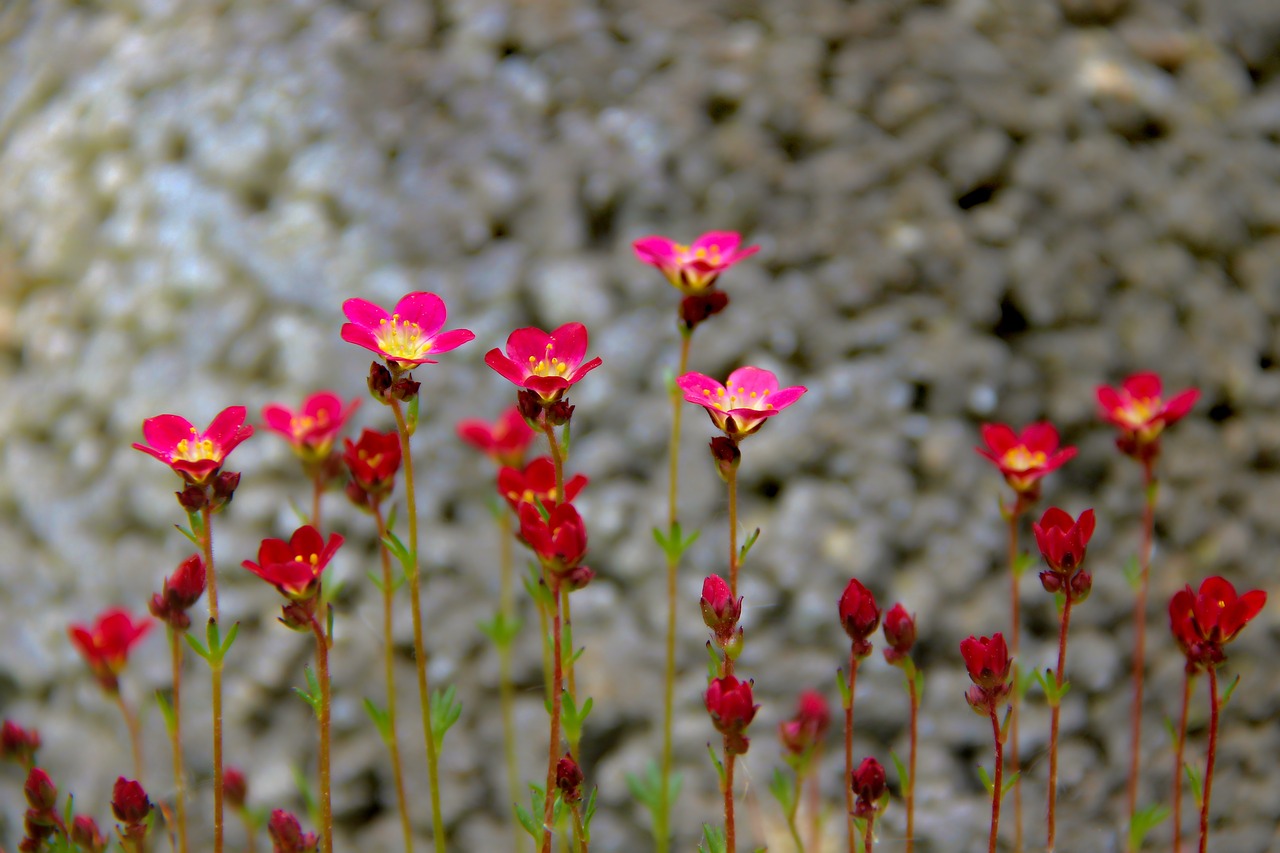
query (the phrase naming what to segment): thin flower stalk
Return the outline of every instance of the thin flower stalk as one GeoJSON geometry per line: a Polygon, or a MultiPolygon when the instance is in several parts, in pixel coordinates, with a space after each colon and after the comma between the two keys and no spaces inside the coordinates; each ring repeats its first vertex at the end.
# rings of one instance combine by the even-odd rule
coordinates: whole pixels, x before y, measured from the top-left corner
{"type": "Polygon", "coordinates": [[[915,677],[908,676],[907,681],[908,685],[910,710],[909,725],[909,741],[908,782],[904,794],[906,809],[906,853],[913,853],[915,840],[914,831],[914,795],[916,780],[918,725],[920,698],[915,677]]]}
{"type": "Polygon", "coordinates": [[[724,740],[725,759],[724,764],[725,770],[723,784],[724,813],[727,853],[736,853],[736,833],[734,791],[734,772],[736,755],[730,747],[730,736],[726,733],[724,740]]]}
{"type": "Polygon", "coordinates": [[[994,774],[988,853],[996,853],[1001,802],[1003,790],[1003,745],[1000,727],[995,704],[990,702],[988,709],[988,713],[992,727],[995,753],[994,774]]]}
{"type": "MultiPolygon", "coordinates": [[[[211,680],[212,741],[214,780],[214,853],[222,853],[224,846],[224,789],[222,665],[221,656],[210,656],[211,680]]],[[[209,621],[216,626],[219,619],[215,564],[213,558],[211,520],[211,509],[206,505],[201,508],[200,546],[207,571],[207,589],[209,605],[209,621]]]]}
{"type": "Polygon", "coordinates": [[[844,783],[846,807],[846,820],[847,840],[849,853],[856,853],[854,810],[854,797],[852,782],[854,772],[853,757],[853,740],[854,700],[859,659],[855,648],[851,648],[849,661],[850,671],[847,696],[844,702],[844,718],[845,728],[844,748],[845,766],[844,783]]]}
{"type": "Polygon", "coordinates": [[[542,853],[551,853],[555,794],[556,768],[558,762],[561,736],[561,698],[564,676],[563,660],[560,582],[553,572],[544,572],[550,587],[553,611],[552,624],[553,650],[553,667],[552,690],[548,698],[551,712],[549,743],[549,760],[544,808],[544,830],[540,849],[542,853]]]}
{"type": "Polygon", "coordinates": [[[121,692],[117,690],[114,694],[114,700],[122,715],[130,738],[131,753],[134,766],[134,773],[137,780],[142,783],[144,777],[143,770],[144,765],[142,747],[140,725],[137,715],[130,709],[121,692]]]}
{"type": "Polygon", "coordinates": [[[863,845],[865,853],[872,853],[873,849],[874,837],[873,833],[874,817],[868,817],[865,822],[864,831],[864,836],[863,845]]]}
{"type": "MultiPolygon", "coordinates": [[[[1055,848],[1057,776],[1058,766],[1058,743],[1061,700],[1052,702],[1051,711],[1051,720],[1047,814],[1047,850],[1051,853],[1055,848]]],[[[1058,648],[1058,658],[1055,681],[1058,692],[1062,692],[1067,646],[1067,639],[1073,596],[1068,588],[1062,611],[1058,648]]]]}
{"type": "Polygon", "coordinates": [[[1210,727],[1200,815],[1200,828],[1199,849],[1200,853],[1208,853],[1209,817],[1214,769],[1216,757],[1220,710],[1220,697],[1218,691],[1216,669],[1211,666],[1207,668],[1209,683],[1210,703],[1210,727]]]}
{"type": "MultiPolygon", "coordinates": [[[[512,643],[499,643],[499,689],[504,738],[504,757],[508,780],[508,795],[511,802],[519,802],[521,789],[517,751],[517,735],[515,725],[515,686],[513,676],[512,643]]],[[[513,536],[511,518],[508,511],[502,510],[498,517],[500,552],[499,556],[500,568],[499,612],[505,625],[511,626],[515,620],[514,575],[513,536]]],[[[513,851],[523,850],[525,835],[518,824],[512,821],[513,851]]]]}
{"type": "Polygon", "coordinates": [[[1158,487],[1154,471],[1154,459],[1143,460],[1144,504],[1142,522],[1142,538],[1140,554],[1140,575],[1133,616],[1134,634],[1134,648],[1132,670],[1133,692],[1130,741],[1132,749],[1127,787],[1127,813],[1130,824],[1136,814],[1141,757],[1142,707],[1144,687],[1146,610],[1154,530],[1154,516],[1158,487]]]}
{"type": "Polygon", "coordinates": [[[318,619],[314,614],[309,623],[316,640],[317,676],[321,691],[320,703],[317,709],[320,747],[318,761],[319,766],[322,849],[325,853],[333,853],[333,821],[331,795],[330,738],[331,690],[328,656],[331,641],[318,619]]]}
{"type": "MultiPolygon", "coordinates": [[[[398,743],[394,662],[393,617],[393,598],[395,589],[393,584],[390,553],[384,544],[380,546],[383,602],[384,666],[387,701],[386,720],[387,730],[386,735],[391,761],[401,827],[405,842],[406,853],[412,853],[413,836],[403,776],[402,762],[398,743]]],[[[388,533],[380,505],[376,500],[369,501],[377,526],[380,542],[384,541],[388,533]]]]}
{"type": "Polygon", "coordinates": [[[416,670],[422,715],[422,725],[427,755],[434,847],[437,853],[445,853],[446,842],[439,788],[439,762],[431,726],[431,705],[421,604],[421,590],[418,523],[414,469],[409,443],[410,437],[404,413],[399,401],[394,399],[390,403],[400,439],[404,476],[409,542],[412,567],[409,576],[416,670]]]}
{"type": "MultiPolygon", "coordinates": [[[[553,425],[543,416],[542,428],[547,439],[555,473],[556,500],[559,502],[567,500],[565,488],[564,459],[560,443],[556,436],[553,425]]],[[[561,643],[560,631],[571,630],[571,613],[567,586],[556,584],[560,589],[556,606],[557,613],[562,623],[557,630],[557,644],[561,643]]],[[[554,664],[557,669],[562,667],[566,676],[569,697],[576,702],[576,683],[573,658],[573,649],[570,647],[568,660],[559,660],[554,664]]],[[[577,743],[572,743],[570,752],[577,759],[577,743]]],[[[557,688],[552,695],[558,697],[560,692],[557,688]]],[[[553,698],[553,705],[558,704],[558,698],[553,698]]]]}
{"type": "Polygon", "coordinates": [[[172,748],[178,845],[180,853],[188,853],[189,847],[187,826],[186,785],[181,734],[181,675],[183,656],[180,635],[171,625],[167,630],[170,648],[172,675],[172,695],[170,701],[172,716],[172,724],[170,734],[172,748]]]}
{"type": "MultiPolygon", "coordinates": [[[[1009,650],[1014,659],[1019,655],[1020,623],[1019,573],[1018,522],[1027,505],[1020,492],[1013,507],[1006,512],[1008,528],[1008,560],[1010,579],[1010,603],[1011,625],[1009,650]]],[[[1016,774],[1020,769],[1019,744],[1019,691],[1016,685],[1010,697],[1010,709],[1009,714],[1010,738],[1008,752],[1009,765],[1016,774]]],[[[1020,853],[1023,849],[1023,833],[1021,775],[1013,781],[1015,840],[1015,852],[1020,853]]]]}
{"type": "Polygon", "coordinates": [[[1175,746],[1175,762],[1173,782],[1173,803],[1172,807],[1173,825],[1173,853],[1181,853],[1182,831],[1182,781],[1189,708],[1196,672],[1194,667],[1189,666],[1185,669],[1181,712],[1175,746]]]}

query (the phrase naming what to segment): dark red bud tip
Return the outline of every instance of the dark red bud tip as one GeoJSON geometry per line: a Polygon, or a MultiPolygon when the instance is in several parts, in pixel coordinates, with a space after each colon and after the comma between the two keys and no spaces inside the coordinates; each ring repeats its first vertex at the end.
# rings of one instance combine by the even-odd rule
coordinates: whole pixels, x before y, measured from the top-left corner
{"type": "Polygon", "coordinates": [[[722,478],[727,479],[730,473],[738,467],[741,457],[741,452],[736,441],[726,436],[718,436],[710,440],[709,444],[712,457],[722,478]]]}
{"type": "Polygon", "coordinates": [[[851,781],[852,790],[858,800],[854,815],[864,817],[874,814],[878,807],[878,802],[884,794],[887,788],[886,774],[882,765],[875,758],[865,758],[853,774],[851,781]]]}
{"type": "Polygon", "coordinates": [[[41,739],[39,733],[35,728],[25,729],[11,721],[5,720],[0,730],[0,760],[12,761],[24,765],[28,765],[33,761],[35,753],[41,747],[41,739]]]}
{"type": "Polygon", "coordinates": [[[580,590],[586,587],[594,578],[596,574],[593,570],[586,566],[577,566],[565,573],[562,578],[562,582],[566,584],[567,588],[571,592],[580,590]]]}
{"type": "Polygon", "coordinates": [[[418,396],[420,388],[420,383],[412,379],[410,375],[394,381],[389,393],[392,398],[401,402],[410,403],[418,396]]]}
{"type": "Polygon", "coordinates": [[[373,362],[370,367],[367,383],[371,396],[378,401],[385,404],[389,404],[391,400],[392,375],[388,368],[381,363],[373,362]]]}
{"type": "Polygon", "coordinates": [[[212,487],[211,508],[219,510],[231,502],[241,479],[241,472],[222,472],[214,479],[212,487]]]}
{"type": "Polygon", "coordinates": [[[883,629],[886,641],[899,658],[910,652],[916,640],[916,628],[914,617],[906,611],[902,604],[897,604],[884,615],[883,629]]]}
{"type": "Polygon", "coordinates": [[[682,299],[679,309],[680,320],[690,332],[700,324],[716,314],[722,312],[729,302],[729,296],[722,291],[716,290],[711,290],[705,293],[686,296],[682,299]]]}
{"type": "Polygon", "coordinates": [[[541,397],[537,393],[523,388],[517,394],[517,408],[521,416],[530,424],[536,424],[539,420],[544,407],[541,397]]]}
{"type": "Polygon", "coordinates": [[[314,833],[303,833],[296,816],[280,809],[273,811],[268,822],[268,831],[274,846],[274,853],[310,853],[318,847],[318,840],[314,833]]]}
{"type": "Polygon", "coordinates": [[[1045,591],[1051,594],[1056,594],[1062,592],[1063,586],[1063,577],[1055,572],[1050,570],[1045,570],[1038,575],[1045,591]]]}
{"type": "Polygon", "coordinates": [[[223,782],[224,786],[224,796],[228,806],[237,810],[243,809],[246,804],[248,790],[247,781],[243,773],[237,768],[228,765],[224,770],[223,782]]]}
{"type": "Polygon", "coordinates": [[[556,767],[556,786],[562,793],[564,800],[569,803],[575,803],[581,801],[581,786],[584,780],[583,772],[568,752],[558,763],[556,767]]]}
{"type": "Polygon", "coordinates": [[[72,842],[85,853],[105,853],[107,846],[107,842],[93,818],[86,815],[79,815],[74,818],[70,834],[72,842]]]}
{"type": "Polygon", "coordinates": [[[871,646],[867,641],[879,626],[881,613],[870,591],[856,579],[850,579],[839,601],[838,610],[841,623],[847,633],[854,642],[857,654],[864,657],[871,652],[871,646]]]}
{"type": "Polygon", "coordinates": [[[546,417],[547,423],[554,427],[562,426],[570,422],[575,407],[563,399],[552,404],[546,408],[546,417]]]}
{"type": "Polygon", "coordinates": [[[30,807],[34,810],[45,812],[52,810],[56,805],[57,789],[48,774],[42,768],[34,767],[29,772],[24,787],[24,793],[30,807]]]}
{"type": "Polygon", "coordinates": [[[193,485],[189,485],[181,491],[175,493],[179,503],[187,512],[194,513],[203,510],[207,505],[207,496],[204,488],[193,485]]]}
{"type": "Polygon", "coordinates": [[[1091,591],[1092,583],[1092,577],[1090,573],[1083,571],[1079,571],[1072,579],[1070,584],[1073,602],[1078,604],[1088,598],[1091,591]]]}
{"type": "Polygon", "coordinates": [[[143,823],[149,815],[152,809],[152,805],[145,791],[137,781],[129,780],[122,776],[117,779],[113,789],[112,810],[114,815],[121,823],[132,825],[138,825],[143,823]]]}

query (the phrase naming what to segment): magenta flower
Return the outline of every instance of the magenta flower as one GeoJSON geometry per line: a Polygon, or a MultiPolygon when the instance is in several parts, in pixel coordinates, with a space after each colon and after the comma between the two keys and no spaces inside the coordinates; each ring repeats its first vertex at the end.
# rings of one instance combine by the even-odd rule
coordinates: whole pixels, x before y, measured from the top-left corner
{"type": "Polygon", "coordinates": [[[153,624],[151,618],[141,617],[135,620],[128,610],[121,608],[110,608],[99,615],[91,625],[73,624],[69,627],[70,639],[81,653],[104,689],[111,693],[118,690],[117,677],[125,667],[130,651],[148,632],[153,624]]]}
{"type": "Polygon", "coordinates": [[[1059,433],[1051,423],[1039,422],[1028,425],[1018,434],[1005,424],[984,424],[980,430],[987,447],[975,447],[976,451],[996,465],[1009,484],[1019,495],[1031,500],[1038,499],[1041,478],[1060,467],[1075,456],[1077,451],[1075,447],[1059,448],[1059,433]]]}
{"type": "Polygon", "coordinates": [[[1157,374],[1148,372],[1133,375],[1124,380],[1119,389],[1100,385],[1096,391],[1101,417],[1118,428],[1120,433],[1116,443],[1122,452],[1144,462],[1153,461],[1159,452],[1161,434],[1166,427],[1187,416],[1201,394],[1197,388],[1188,389],[1167,400],[1162,398],[1162,382],[1157,374]]]}
{"type": "Polygon", "coordinates": [[[485,454],[499,466],[517,467],[522,464],[526,450],[536,436],[517,407],[511,406],[492,424],[479,419],[467,419],[459,422],[456,429],[460,438],[485,454]]]}
{"type": "Polygon", "coordinates": [[[244,423],[248,412],[244,406],[231,406],[219,413],[206,430],[200,432],[186,419],[174,414],[162,414],[145,420],[142,427],[145,443],[133,443],[132,447],[156,458],[165,463],[192,485],[203,486],[219,471],[229,453],[253,434],[254,428],[244,423]]]}
{"type": "Polygon", "coordinates": [[[359,400],[354,400],[345,407],[340,397],[333,392],[323,391],[312,395],[305,400],[300,411],[295,412],[282,405],[274,403],[264,406],[262,413],[266,428],[282,435],[288,440],[295,453],[305,461],[318,461],[328,456],[338,435],[350,416],[359,405],[359,400]]]}
{"type": "Polygon", "coordinates": [[[339,534],[330,534],[327,543],[317,529],[308,525],[296,529],[289,542],[269,537],[261,542],[257,563],[249,560],[243,561],[242,566],[274,586],[286,597],[295,601],[312,599],[318,591],[321,574],[345,539],[339,534]]]}
{"type": "Polygon", "coordinates": [[[714,424],[735,442],[759,430],[767,418],[777,414],[800,398],[808,390],[803,385],[780,389],[776,376],[771,371],[749,366],[740,368],[730,374],[725,385],[703,374],[692,372],[684,374],[675,381],[684,392],[686,401],[705,407],[714,424]]]}
{"type": "Polygon", "coordinates": [[[342,325],[341,339],[375,352],[386,360],[389,367],[396,371],[409,370],[420,364],[437,363],[429,356],[450,351],[474,339],[474,334],[465,328],[441,332],[447,313],[443,300],[433,292],[413,292],[401,298],[391,313],[368,301],[356,298],[345,300],[342,310],[350,322],[342,325]]]}
{"type": "Polygon", "coordinates": [[[632,247],[638,259],[659,269],[672,285],[689,295],[701,292],[714,285],[721,272],[760,250],[758,245],[739,248],[742,236],[735,232],[709,232],[699,237],[690,245],[682,245],[662,236],[648,236],[635,241],[632,247]]]}
{"type": "MultiPolygon", "coordinates": [[[[540,501],[548,513],[562,501],[557,490],[554,463],[550,457],[542,456],[531,461],[522,471],[512,467],[502,467],[497,477],[497,491],[515,510],[519,510],[520,504],[540,501]]],[[[571,502],[590,481],[585,475],[576,474],[564,483],[564,501],[571,502]]]]}
{"type": "Polygon", "coordinates": [[[492,369],[518,386],[536,393],[544,405],[556,402],[569,388],[603,362],[599,357],[583,363],[588,343],[587,328],[580,323],[567,323],[549,334],[537,328],[528,327],[515,330],[508,337],[504,353],[496,348],[486,354],[485,361],[492,369]]]}

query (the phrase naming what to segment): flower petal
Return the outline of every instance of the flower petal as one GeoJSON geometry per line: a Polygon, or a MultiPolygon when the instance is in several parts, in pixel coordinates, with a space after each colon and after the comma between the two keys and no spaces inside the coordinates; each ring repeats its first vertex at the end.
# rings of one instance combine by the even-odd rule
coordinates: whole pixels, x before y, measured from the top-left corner
{"type": "Polygon", "coordinates": [[[432,336],[441,329],[446,319],[447,313],[443,300],[435,293],[421,291],[407,294],[398,301],[393,312],[402,322],[416,324],[425,336],[432,336]]]}
{"type": "Polygon", "coordinates": [[[464,329],[456,329],[441,333],[432,340],[431,354],[437,354],[450,351],[469,342],[475,338],[474,332],[464,329]]]}
{"type": "Polygon", "coordinates": [[[1032,452],[1042,452],[1049,455],[1056,450],[1059,444],[1059,435],[1057,430],[1050,422],[1037,422],[1024,427],[1018,439],[1032,452]]]}
{"type": "MultiPolygon", "coordinates": [[[[982,424],[980,431],[983,440],[991,452],[983,454],[993,458],[998,458],[1018,443],[1018,439],[1011,427],[1002,423],[982,424]]],[[[979,452],[983,452],[981,448],[977,448],[979,452]]]]}
{"type": "Polygon", "coordinates": [[[1182,418],[1191,411],[1200,396],[1200,390],[1193,388],[1184,391],[1176,395],[1165,404],[1162,413],[1162,418],[1166,424],[1170,424],[1182,418]]]}
{"type": "Polygon", "coordinates": [[[588,344],[588,333],[586,328],[583,324],[574,322],[565,324],[553,331],[551,335],[553,346],[553,355],[573,368],[580,364],[585,354],[588,344]]]}
{"type": "Polygon", "coordinates": [[[153,450],[164,454],[166,461],[168,455],[180,441],[192,439],[196,433],[193,425],[184,418],[173,414],[162,414],[145,420],[142,427],[144,439],[153,450]]]}
{"type": "Polygon", "coordinates": [[[699,249],[704,249],[709,252],[715,251],[724,256],[732,255],[741,242],[741,236],[738,232],[720,231],[712,231],[699,236],[690,246],[690,251],[695,252],[699,249]]]}
{"type": "Polygon", "coordinates": [[[599,356],[578,367],[568,378],[568,382],[571,384],[575,383],[582,379],[585,375],[601,365],[603,361],[599,356]]]}
{"type": "Polygon", "coordinates": [[[262,413],[265,426],[269,429],[278,432],[291,439],[294,437],[293,422],[294,416],[292,411],[279,404],[269,404],[263,407],[262,413]]]}
{"type": "Polygon", "coordinates": [[[390,315],[378,305],[363,299],[353,298],[345,301],[342,309],[345,316],[355,325],[371,330],[376,329],[380,322],[389,319],[390,315]]]}
{"type": "Polygon", "coordinates": [[[1122,386],[1127,393],[1132,397],[1139,400],[1146,399],[1158,399],[1162,391],[1162,382],[1158,374],[1151,372],[1142,372],[1130,376],[1123,381],[1122,386]]]}
{"type": "Polygon", "coordinates": [[[495,348],[489,351],[484,358],[486,364],[502,376],[517,385],[523,386],[527,372],[523,367],[506,356],[500,350],[495,348]]]}
{"type": "Polygon", "coordinates": [[[535,362],[544,358],[547,352],[547,345],[552,343],[550,335],[540,329],[533,327],[525,327],[514,330],[508,337],[505,349],[506,355],[523,369],[527,369],[528,360],[531,355],[535,362]]]}
{"type": "Polygon", "coordinates": [[[726,389],[743,389],[738,394],[750,394],[754,392],[760,396],[764,392],[772,393],[778,390],[778,379],[771,371],[751,366],[744,366],[733,371],[727,378],[725,385],[726,389]]]}
{"type": "Polygon", "coordinates": [[[636,256],[640,261],[657,266],[674,265],[676,261],[675,243],[670,239],[662,236],[652,235],[634,241],[632,247],[636,256]]]}

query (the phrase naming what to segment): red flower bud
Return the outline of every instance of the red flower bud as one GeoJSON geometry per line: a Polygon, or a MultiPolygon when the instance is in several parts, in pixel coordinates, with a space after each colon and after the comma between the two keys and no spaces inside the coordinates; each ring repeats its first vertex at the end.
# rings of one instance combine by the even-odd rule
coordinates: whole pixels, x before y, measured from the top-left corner
{"type": "Polygon", "coordinates": [[[166,622],[177,631],[186,630],[191,623],[186,611],[197,602],[204,592],[206,584],[206,568],[200,555],[192,555],[182,562],[171,576],[165,580],[162,593],[153,595],[149,608],[152,615],[166,622]]]}
{"type": "Polygon", "coordinates": [[[1049,507],[1038,523],[1033,523],[1033,531],[1040,550],[1046,561],[1053,570],[1069,575],[1084,563],[1087,545],[1094,531],[1095,519],[1092,509],[1084,510],[1076,521],[1066,512],[1056,507],[1049,507]]]}
{"type": "Polygon", "coordinates": [[[139,783],[121,776],[117,780],[113,788],[112,809],[114,816],[123,824],[134,826],[143,824],[152,810],[152,805],[145,791],[139,783]]]}
{"type": "Polygon", "coordinates": [[[231,809],[239,810],[245,807],[248,792],[247,781],[243,773],[237,767],[227,766],[224,770],[223,778],[224,796],[227,804],[231,809]]]}
{"type": "Polygon", "coordinates": [[[705,293],[686,296],[682,299],[679,308],[680,319],[684,326],[691,331],[701,323],[723,310],[729,302],[729,296],[721,290],[709,290],[705,293]]]}
{"type": "Polygon", "coordinates": [[[961,651],[969,676],[976,686],[980,688],[988,702],[995,702],[1007,695],[1011,688],[1009,678],[1012,667],[1012,661],[1003,635],[997,631],[991,638],[970,636],[961,642],[961,651]]]}
{"type": "Polygon", "coordinates": [[[790,753],[797,756],[803,756],[820,744],[830,724],[830,712],[826,699],[817,691],[807,690],[800,695],[795,716],[779,724],[779,737],[785,749],[790,753]]]}
{"type": "Polygon", "coordinates": [[[559,760],[556,766],[556,786],[562,793],[564,801],[568,803],[578,803],[582,798],[581,788],[584,778],[582,771],[570,754],[566,753],[565,757],[559,760]]]}
{"type": "Polygon", "coordinates": [[[108,845],[98,826],[92,817],[85,815],[79,815],[74,818],[70,834],[72,842],[80,849],[81,853],[105,853],[108,845]]]}
{"type": "Polygon", "coordinates": [[[871,593],[862,583],[855,579],[851,579],[845,589],[839,601],[839,615],[842,626],[853,642],[855,655],[862,658],[870,654],[871,646],[868,641],[879,625],[881,614],[871,593]]]}
{"type": "Polygon", "coordinates": [[[727,481],[731,473],[738,467],[741,457],[741,452],[736,440],[723,436],[718,436],[710,440],[709,447],[718,472],[722,479],[727,481]]]}
{"type": "Polygon", "coordinates": [[[298,820],[295,816],[283,810],[278,809],[273,811],[268,822],[268,831],[273,843],[273,853],[314,853],[318,846],[319,841],[315,833],[303,833],[298,820]]]}
{"type": "Polygon", "coordinates": [[[753,703],[752,681],[742,682],[730,675],[720,678],[712,679],[705,695],[706,707],[717,730],[733,739],[742,750],[733,750],[739,754],[745,753],[747,742],[741,735],[753,719],[759,707],[753,703]]]}
{"type": "Polygon", "coordinates": [[[1092,577],[1091,573],[1083,571],[1078,571],[1071,579],[1070,584],[1072,599],[1075,603],[1079,603],[1085,600],[1090,594],[1092,585],[1092,577]]]}
{"type": "Polygon", "coordinates": [[[372,397],[381,403],[389,404],[391,400],[391,394],[392,378],[390,370],[383,364],[372,361],[367,382],[368,388],[372,397]]]}
{"type": "Polygon", "coordinates": [[[875,814],[878,810],[879,802],[887,789],[887,782],[884,768],[875,758],[867,757],[853,773],[851,781],[852,790],[857,799],[854,812],[856,817],[865,818],[875,814]]]}
{"type": "Polygon", "coordinates": [[[894,664],[909,654],[916,640],[916,628],[913,616],[906,611],[903,605],[898,603],[884,615],[883,629],[886,641],[890,648],[884,651],[885,658],[889,663],[894,664]]]}
{"type": "Polygon", "coordinates": [[[241,480],[241,472],[222,472],[214,478],[211,490],[210,507],[213,511],[218,511],[230,503],[241,480]]]}
{"type": "Polygon", "coordinates": [[[208,500],[204,486],[189,485],[181,491],[175,493],[179,503],[189,513],[198,513],[207,506],[208,500]]]}
{"type": "Polygon", "coordinates": [[[41,745],[41,739],[39,733],[35,728],[25,729],[11,721],[5,720],[0,730],[0,760],[12,761],[29,768],[33,762],[35,754],[41,745]]]}
{"type": "Polygon", "coordinates": [[[48,812],[56,807],[57,789],[48,774],[41,768],[33,767],[29,772],[24,785],[24,794],[29,805],[34,811],[48,812]]]}
{"type": "Polygon", "coordinates": [[[710,575],[704,581],[700,605],[704,622],[715,635],[722,645],[730,639],[735,630],[740,619],[743,599],[739,597],[735,599],[732,595],[728,583],[717,575],[710,575]]]}
{"type": "Polygon", "coordinates": [[[577,591],[583,589],[594,579],[596,575],[595,571],[586,566],[580,565],[565,573],[562,580],[569,592],[577,591]]]}

